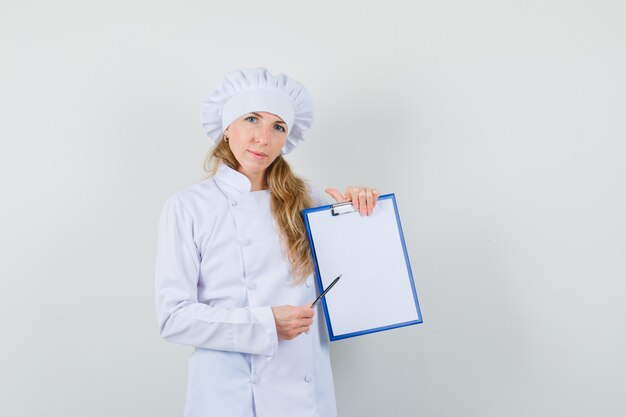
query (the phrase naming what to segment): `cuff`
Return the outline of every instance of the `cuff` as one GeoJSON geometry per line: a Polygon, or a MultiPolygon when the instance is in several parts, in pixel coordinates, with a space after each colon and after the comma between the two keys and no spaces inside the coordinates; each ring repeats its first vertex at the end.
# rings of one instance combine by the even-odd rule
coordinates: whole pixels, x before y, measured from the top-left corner
{"type": "Polygon", "coordinates": [[[271,349],[266,355],[269,359],[273,357],[277,351],[278,347],[278,339],[276,327],[275,320],[271,307],[267,306],[262,307],[254,307],[250,308],[250,310],[256,319],[257,319],[264,329],[270,342],[271,349]]]}

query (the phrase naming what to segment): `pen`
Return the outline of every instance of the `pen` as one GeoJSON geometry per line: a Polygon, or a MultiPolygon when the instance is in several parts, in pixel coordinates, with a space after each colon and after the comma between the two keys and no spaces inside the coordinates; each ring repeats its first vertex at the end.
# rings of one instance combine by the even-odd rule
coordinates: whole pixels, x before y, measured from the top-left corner
{"type": "Polygon", "coordinates": [[[311,308],[313,308],[323,296],[325,296],[328,291],[335,285],[340,278],[341,278],[342,274],[341,274],[336,278],[335,278],[331,284],[320,294],[312,304],[311,308]]]}

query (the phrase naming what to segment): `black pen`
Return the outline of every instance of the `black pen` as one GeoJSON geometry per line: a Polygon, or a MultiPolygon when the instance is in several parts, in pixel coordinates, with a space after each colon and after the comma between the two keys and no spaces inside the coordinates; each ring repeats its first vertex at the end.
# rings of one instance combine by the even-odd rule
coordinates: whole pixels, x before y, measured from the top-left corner
{"type": "Polygon", "coordinates": [[[311,308],[313,308],[319,301],[322,297],[326,295],[326,294],[337,282],[341,277],[343,275],[341,274],[335,279],[334,279],[332,283],[320,294],[312,304],[311,308]]]}

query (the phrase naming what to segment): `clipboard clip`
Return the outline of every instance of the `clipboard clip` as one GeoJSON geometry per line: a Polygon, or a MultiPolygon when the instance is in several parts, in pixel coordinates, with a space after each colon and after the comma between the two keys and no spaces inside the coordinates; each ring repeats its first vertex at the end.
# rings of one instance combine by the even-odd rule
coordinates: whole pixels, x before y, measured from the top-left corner
{"type": "Polygon", "coordinates": [[[356,212],[356,208],[355,210],[351,202],[344,202],[342,203],[338,203],[331,206],[331,212],[333,216],[336,216],[349,213],[356,212]]]}

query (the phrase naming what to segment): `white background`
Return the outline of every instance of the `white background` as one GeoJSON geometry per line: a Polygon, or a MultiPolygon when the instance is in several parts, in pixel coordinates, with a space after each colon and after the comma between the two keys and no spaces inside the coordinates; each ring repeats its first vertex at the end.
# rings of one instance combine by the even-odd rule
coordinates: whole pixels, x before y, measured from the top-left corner
{"type": "Polygon", "coordinates": [[[316,122],[303,145],[288,158],[297,172],[319,187],[366,183],[396,193],[425,324],[333,343],[332,355],[340,416],[626,416],[626,303],[625,141],[626,79],[626,7],[624,1],[393,1],[281,2],[141,1],[2,1],[0,16],[1,219],[0,248],[0,415],[10,417],[182,416],[189,348],[164,342],[158,335],[153,302],[153,274],[157,219],[163,203],[172,193],[203,178],[202,163],[210,145],[200,128],[200,103],[224,74],[237,67],[267,66],[273,72],[284,72],[306,84],[317,102],[316,122]]]}

